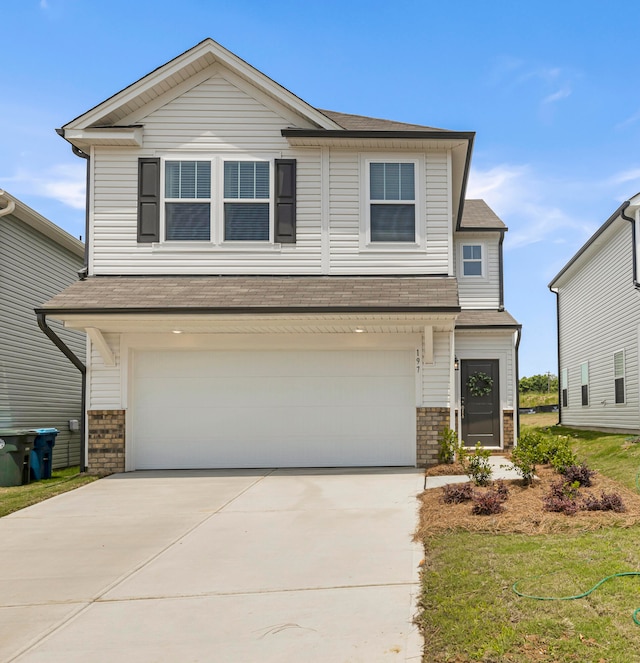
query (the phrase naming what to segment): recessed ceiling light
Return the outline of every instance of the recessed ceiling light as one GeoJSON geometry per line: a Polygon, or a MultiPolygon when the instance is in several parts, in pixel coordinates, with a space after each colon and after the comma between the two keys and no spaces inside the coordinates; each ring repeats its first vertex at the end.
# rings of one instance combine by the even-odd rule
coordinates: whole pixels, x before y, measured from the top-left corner
{"type": "Polygon", "coordinates": [[[182,330],[173,330],[174,335],[175,334],[179,334],[183,333],[182,330]]]}
{"type": "Polygon", "coordinates": [[[359,333],[361,333],[365,331],[363,328],[359,327],[358,327],[354,329],[354,332],[359,333]]]}

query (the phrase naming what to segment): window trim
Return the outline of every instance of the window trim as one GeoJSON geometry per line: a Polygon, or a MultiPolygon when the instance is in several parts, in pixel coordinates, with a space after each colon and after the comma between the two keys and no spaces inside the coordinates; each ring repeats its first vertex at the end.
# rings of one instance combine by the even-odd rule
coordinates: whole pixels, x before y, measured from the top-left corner
{"type": "Polygon", "coordinates": [[[626,354],[624,349],[613,352],[614,394],[614,403],[617,405],[626,405],[626,354]],[[620,354],[622,355],[622,375],[617,375],[616,368],[616,355],[620,354]],[[618,402],[617,398],[616,383],[618,379],[622,379],[622,400],[618,402]]]}
{"type": "MultiPolygon", "coordinates": [[[[460,264],[460,277],[466,279],[487,280],[487,275],[486,261],[487,253],[485,242],[479,241],[466,241],[460,244],[459,252],[460,264]],[[464,275],[464,268],[465,261],[464,256],[464,247],[472,247],[478,245],[481,249],[481,257],[480,261],[481,265],[481,275],[464,275]]],[[[469,262],[478,262],[476,259],[469,262]]]]}
{"type": "Polygon", "coordinates": [[[275,195],[274,182],[275,160],[279,156],[273,153],[256,155],[225,152],[212,155],[208,153],[168,153],[160,156],[160,203],[159,218],[160,240],[152,244],[154,249],[176,250],[181,248],[192,250],[217,248],[240,251],[244,248],[255,250],[267,250],[280,249],[281,245],[275,242],[275,195]],[[224,198],[224,165],[226,161],[268,162],[269,166],[269,199],[241,199],[245,202],[269,203],[269,239],[261,241],[224,240],[224,203],[236,201],[224,198]],[[167,161],[208,161],[211,165],[211,183],[210,198],[178,199],[169,199],[165,198],[166,178],[166,165],[167,161]],[[166,203],[185,201],[210,203],[210,240],[166,240],[166,203]]]}
{"type": "Polygon", "coordinates": [[[565,368],[561,369],[561,398],[562,408],[569,408],[568,389],[568,370],[565,366],[565,368]]]}
{"type": "MultiPolygon", "coordinates": [[[[425,249],[425,225],[423,217],[424,201],[424,159],[417,156],[411,157],[394,153],[369,153],[361,155],[360,163],[360,196],[361,200],[360,221],[360,250],[371,252],[409,252],[425,249]],[[414,163],[414,188],[415,238],[413,242],[372,242],[371,237],[371,207],[372,202],[370,196],[370,163],[414,163]]],[[[395,204],[407,204],[408,201],[382,201],[381,205],[386,203],[395,204]]],[[[374,204],[381,201],[373,201],[374,204]]]]}
{"type": "Polygon", "coordinates": [[[588,361],[580,363],[581,389],[581,402],[583,407],[588,407],[590,402],[589,385],[589,362],[588,361]],[[586,383],[585,380],[585,371],[586,373],[586,383]]]}

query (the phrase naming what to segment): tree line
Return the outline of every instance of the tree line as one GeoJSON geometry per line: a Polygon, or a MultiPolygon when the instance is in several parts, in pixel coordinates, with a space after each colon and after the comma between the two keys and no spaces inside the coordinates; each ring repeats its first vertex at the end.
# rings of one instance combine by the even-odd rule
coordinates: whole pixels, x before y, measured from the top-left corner
{"type": "Polygon", "coordinates": [[[558,388],[558,379],[556,375],[549,373],[545,374],[540,374],[527,377],[522,377],[519,381],[519,390],[521,393],[534,392],[557,392],[558,388]]]}

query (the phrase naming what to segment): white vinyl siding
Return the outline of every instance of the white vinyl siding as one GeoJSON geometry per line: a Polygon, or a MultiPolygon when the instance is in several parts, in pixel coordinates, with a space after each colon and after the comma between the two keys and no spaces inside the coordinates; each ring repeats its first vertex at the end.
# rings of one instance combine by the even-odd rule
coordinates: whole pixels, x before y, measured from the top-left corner
{"type": "MultiPolygon", "coordinates": [[[[69,432],[69,419],[81,420],[81,374],[38,327],[34,310],[77,280],[77,273],[84,261],[10,214],[0,218],[0,308],[3,317],[0,326],[0,428],[55,428],[59,430],[53,456],[54,469],[80,463],[80,432],[69,432]]],[[[66,329],[58,322],[49,318],[48,324],[84,363],[85,356],[85,334],[66,329]]]]}
{"type": "Polygon", "coordinates": [[[562,423],[568,425],[640,431],[638,392],[638,332],[640,321],[639,295],[633,286],[631,243],[631,225],[620,219],[614,223],[559,282],[560,336],[560,358],[562,366],[568,368],[568,389],[569,407],[562,411],[562,423]],[[625,404],[615,404],[615,378],[613,353],[625,349],[625,404]],[[589,407],[581,407],[581,386],[580,363],[589,362],[589,407]]]}
{"type": "Polygon", "coordinates": [[[122,409],[121,379],[120,334],[110,333],[105,333],[103,337],[114,355],[115,366],[106,366],[97,348],[90,344],[90,363],[88,369],[88,397],[87,410],[101,410],[122,409]]]}
{"type": "Polygon", "coordinates": [[[454,266],[455,273],[458,277],[459,297],[462,308],[479,309],[497,309],[500,304],[500,263],[499,246],[500,234],[488,232],[481,233],[460,232],[455,235],[454,266]],[[481,275],[464,276],[464,247],[477,246],[481,247],[481,275]]]}
{"type": "Polygon", "coordinates": [[[451,377],[450,346],[450,332],[433,332],[433,360],[431,364],[427,363],[423,364],[422,387],[422,407],[450,407],[452,396],[450,392],[451,377]]]}

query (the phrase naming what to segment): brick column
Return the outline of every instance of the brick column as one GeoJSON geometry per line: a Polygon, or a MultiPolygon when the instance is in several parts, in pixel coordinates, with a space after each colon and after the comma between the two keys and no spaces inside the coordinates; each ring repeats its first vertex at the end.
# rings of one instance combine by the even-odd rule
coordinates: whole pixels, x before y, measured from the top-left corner
{"type": "Polygon", "coordinates": [[[417,441],[417,466],[423,467],[438,464],[439,438],[444,429],[450,427],[450,409],[447,407],[425,407],[416,409],[417,423],[417,441]]]}
{"type": "Polygon", "coordinates": [[[91,410],[87,412],[88,418],[88,471],[92,474],[106,475],[125,471],[125,410],[91,410]]]}
{"type": "Polygon", "coordinates": [[[511,410],[503,410],[503,442],[505,451],[513,449],[514,444],[514,412],[511,410]]]}

